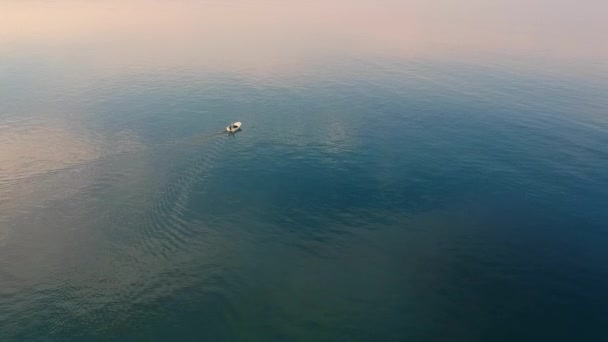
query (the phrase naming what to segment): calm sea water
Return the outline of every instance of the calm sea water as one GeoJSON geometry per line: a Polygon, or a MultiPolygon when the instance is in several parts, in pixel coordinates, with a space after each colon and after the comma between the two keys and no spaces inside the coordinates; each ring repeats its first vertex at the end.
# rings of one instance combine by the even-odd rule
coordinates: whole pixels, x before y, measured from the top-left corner
{"type": "MultiPolygon", "coordinates": [[[[518,6],[485,8],[487,21],[465,11],[441,11],[423,2],[332,2],[281,3],[264,1],[162,3],[140,1],[92,3],[65,0],[54,2],[8,2],[2,5],[7,29],[0,37],[0,341],[74,340],[393,341],[604,341],[608,340],[608,66],[597,28],[602,25],[591,7],[581,29],[568,7],[545,14],[545,26],[536,27],[537,7],[523,17],[518,6]],[[220,132],[232,121],[243,121],[243,131],[231,137],[220,132]],[[504,31],[509,22],[517,22],[520,28],[504,31]]],[[[461,5],[482,6],[476,1],[460,1],[461,5]]]]}

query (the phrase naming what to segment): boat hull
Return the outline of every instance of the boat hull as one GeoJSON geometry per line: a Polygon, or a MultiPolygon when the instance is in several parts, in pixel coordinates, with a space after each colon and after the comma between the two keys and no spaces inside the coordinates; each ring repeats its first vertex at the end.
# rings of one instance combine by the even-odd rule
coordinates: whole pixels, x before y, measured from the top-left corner
{"type": "Polygon", "coordinates": [[[226,127],[226,131],[229,133],[234,133],[240,131],[241,127],[241,122],[236,122],[226,127]]]}

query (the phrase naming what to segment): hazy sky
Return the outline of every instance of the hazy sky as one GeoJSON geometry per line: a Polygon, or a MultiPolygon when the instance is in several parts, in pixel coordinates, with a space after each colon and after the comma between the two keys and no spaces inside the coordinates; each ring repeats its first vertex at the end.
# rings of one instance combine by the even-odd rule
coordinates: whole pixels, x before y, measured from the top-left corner
{"type": "Polygon", "coordinates": [[[8,0],[0,2],[0,49],[14,51],[32,48],[62,57],[73,55],[82,60],[82,56],[108,63],[133,59],[167,63],[189,63],[202,60],[209,62],[272,63],[277,60],[305,60],[325,55],[356,54],[381,54],[394,56],[464,54],[481,52],[535,55],[560,59],[578,58],[599,60],[608,58],[608,1],[600,0],[575,1],[567,0],[332,0],[280,1],[270,0],[192,1],[149,1],[135,0],[77,1],[73,0],[39,1],[8,0]]]}

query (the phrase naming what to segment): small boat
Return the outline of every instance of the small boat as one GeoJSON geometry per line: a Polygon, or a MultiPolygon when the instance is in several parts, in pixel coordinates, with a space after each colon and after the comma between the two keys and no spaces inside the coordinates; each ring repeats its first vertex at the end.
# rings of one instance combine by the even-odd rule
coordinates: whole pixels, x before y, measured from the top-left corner
{"type": "Polygon", "coordinates": [[[242,125],[241,122],[235,122],[226,127],[226,131],[229,133],[234,133],[240,130],[242,125]]]}

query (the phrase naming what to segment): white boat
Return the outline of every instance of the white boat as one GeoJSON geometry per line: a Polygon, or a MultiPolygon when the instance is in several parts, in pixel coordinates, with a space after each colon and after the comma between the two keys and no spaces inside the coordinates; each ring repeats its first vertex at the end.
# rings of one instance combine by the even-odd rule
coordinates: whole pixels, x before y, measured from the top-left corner
{"type": "Polygon", "coordinates": [[[226,131],[229,133],[234,133],[240,130],[242,125],[241,122],[235,122],[226,127],[226,131]]]}

